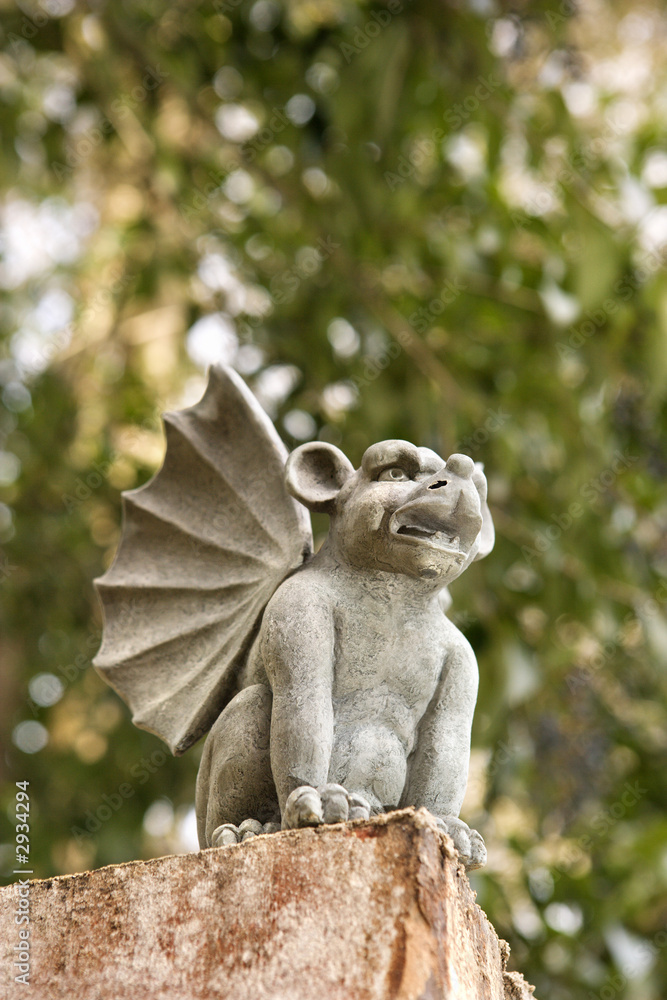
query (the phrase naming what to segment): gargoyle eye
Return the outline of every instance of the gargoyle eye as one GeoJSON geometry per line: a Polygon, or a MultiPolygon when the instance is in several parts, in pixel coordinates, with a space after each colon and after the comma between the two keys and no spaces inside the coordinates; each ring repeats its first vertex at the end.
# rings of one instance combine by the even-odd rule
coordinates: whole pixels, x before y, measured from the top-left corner
{"type": "Polygon", "coordinates": [[[401,482],[408,481],[410,477],[403,468],[397,466],[382,470],[378,476],[376,481],[385,482],[401,482]]]}

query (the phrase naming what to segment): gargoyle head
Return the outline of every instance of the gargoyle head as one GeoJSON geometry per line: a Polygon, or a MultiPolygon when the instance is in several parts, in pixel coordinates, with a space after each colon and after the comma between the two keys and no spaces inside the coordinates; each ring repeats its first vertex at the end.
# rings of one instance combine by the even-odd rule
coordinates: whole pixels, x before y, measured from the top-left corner
{"type": "Polygon", "coordinates": [[[343,452],[331,445],[313,442],[300,446],[289,457],[286,469],[287,488],[293,496],[311,510],[330,513],[331,523],[328,544],[342,561],[359,569],[389,571],[445,586],[461,574],[470,563],[491,551],[494,541],[493,523],[486,501],[487,485],[481,466],[465,455],[453,454],[446,462],[430,449],[419,448],[403,440],[388,440],[371,446],[364,454],[360,468],[356,472],[343,452]]]}

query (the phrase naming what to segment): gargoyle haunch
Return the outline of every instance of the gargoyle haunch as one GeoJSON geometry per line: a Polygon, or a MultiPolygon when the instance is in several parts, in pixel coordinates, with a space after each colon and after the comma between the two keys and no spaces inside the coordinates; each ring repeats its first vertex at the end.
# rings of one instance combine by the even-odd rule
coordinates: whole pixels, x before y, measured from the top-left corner
{"type": "Polygon", "coordinates": [[[197,779],[196,809],[201,847],[230,843],[254,833],[355,819],[404,806],[426,807],[450,834],[468,868],[483,866],[486,854],[482,837],[458,818],[467,782],[471,727],[478,686],[477,664],[469,643],[445,614],[448,584],[493,547],[494,535],[481,465],[458,453],[445,462],[435,452],[397,439],[368,447],[357,471],[339,449],[321,442],[306,443],[288,455],[271,422],[241,379],[230,368],[214,367],[203,400],[187,410],[165,415],[167,446],[163,467],[148,484],[124,495],[124,529],[114,564],[97,583],[105,614],[104,639],[94,665],[131,707],[135,724],[160,736],[179,755],[209,731],[197,779]],[[308,509],[330,514],[329,536],[314,555],[308,509]]]}

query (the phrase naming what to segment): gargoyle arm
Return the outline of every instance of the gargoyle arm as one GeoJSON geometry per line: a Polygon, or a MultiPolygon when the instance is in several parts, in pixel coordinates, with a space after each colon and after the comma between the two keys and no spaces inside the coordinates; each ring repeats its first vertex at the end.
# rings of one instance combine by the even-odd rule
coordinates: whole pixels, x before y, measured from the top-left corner
{"type": "Polygon", "coordinates": [[[302,588],[288,585],[279,592],[266,610],[263,631],[262,658],[273,693],[273,705],[271,727],[271,765],[281,810],[291,792],[300,785],[322,786],[327,782],[333,743],[334,719],[332,696],[334,653],[334,635],[333,616],[327,601],[312,593],[305,595],[302,588]]]}
{"type": "Polygon", "coordinates": [[[408,761],[408,775],[402,803],[426,808],[437,816],[459,816],[467,784],[471,729],[478,688],[478,667],[472,648],[463,636],[459,635],[447,655],[436,691],[420,723],[415,747],[408,761]]]}

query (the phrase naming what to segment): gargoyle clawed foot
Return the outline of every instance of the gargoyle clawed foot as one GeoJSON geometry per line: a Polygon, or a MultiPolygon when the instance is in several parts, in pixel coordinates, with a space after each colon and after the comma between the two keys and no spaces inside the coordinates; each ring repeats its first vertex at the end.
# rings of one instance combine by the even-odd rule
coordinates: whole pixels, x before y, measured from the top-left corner
{"type": "Polygon", "coordinates": [[[437,825],[447,833],[452,839],[466,870],[472,870],[485,867],[487,859],[487,853],[484,841],[479,832],[471,828],[463,821],[457,817],[446,816],[444,817],[435,817],[437,825]]]}
{"type": "Polygon", "coordinates": [[[252,838],[258,835],[278,832],[281,824],[274,822],[262,824],[252,819],[246,819],[238,827],[232,824],[222,824],[215,829],[211,836],[211,846],[218,847],[232,845],[252,838]]]}
{"type": "Polygon", "coordinates": [[[336,823],[359,819],[370,819],[371,806],[365,797],[358,793],[350,793],[341,785],[331,783],[317,788],[306,785],[295,788],[287,799],[282,821],[283,829],[292,829],[302,827],[336,823]]]}
{"type": "MultiPolygon", "coordinates": [[[[311,786],[300,786],[292,792],[287,801],[282,825],[283,829],[287,829],[336,823],[359,819],[366,819],[370,817],[371,807],[366,798],[358,793],[348,793],[342,786],[331,783],[317,789],[311,786]]],[[[228,823],[221,824],[212,832],[210,840],[211,846],[220,847],[240,843],[259,835],[278,832],[282,826],[276,822],[261,823],[253,819],[247,819],[238,826],[228,823]]]]}

